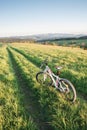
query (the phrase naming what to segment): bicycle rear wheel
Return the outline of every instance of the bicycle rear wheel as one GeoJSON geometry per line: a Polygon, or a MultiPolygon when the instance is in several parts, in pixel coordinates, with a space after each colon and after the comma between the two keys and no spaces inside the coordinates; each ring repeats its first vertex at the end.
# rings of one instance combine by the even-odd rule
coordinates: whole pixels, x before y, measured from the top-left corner
{"type": "Polygon", "coordinates": [[[69,80],[61,78],[60,81],[61,84],[64,89],[64,95],[66,99],[70,101],[75,102],[76,98],[76,91],[73,85],[69,80]]]}
{"type": "Polygon", "coordinates": [[[38,82],[43,85],[51,86],[53,82],[50,76],[46,73],[42,72],[38,72],[36,75],[36,78],[37,82],[38,82]]]}

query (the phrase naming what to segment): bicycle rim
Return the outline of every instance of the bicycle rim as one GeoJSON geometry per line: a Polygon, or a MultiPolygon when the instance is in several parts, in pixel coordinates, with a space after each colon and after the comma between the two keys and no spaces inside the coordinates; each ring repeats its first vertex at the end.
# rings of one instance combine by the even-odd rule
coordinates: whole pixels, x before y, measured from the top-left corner
{"type": "Polygon", "coordinates": [[[65,79],[61,79],[60,81],[62,86],[64,89],[64,95],[67,100],[74,102],[76,99],[76,91],[72,83],[69,81],[65,79]]]}
{"type": "Polygon", "coordinates": [[[52,81],[51,77],[47,74],[43,72],[39,72],[38,74],[37,72],[36,79],[40,84],[41,84],[49,86],[52,85],[52,81]]]}

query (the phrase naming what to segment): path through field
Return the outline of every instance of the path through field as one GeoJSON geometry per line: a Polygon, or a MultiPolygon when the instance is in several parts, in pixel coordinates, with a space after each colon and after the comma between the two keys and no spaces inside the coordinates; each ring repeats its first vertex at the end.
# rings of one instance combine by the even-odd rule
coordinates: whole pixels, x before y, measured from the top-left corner
{"type": "Polygon", "coordinates": [[[72,48],[43,45],[33,44],[19,43],[21,44],[15,43],[15,44],[11,44],[4,46],[3,45],[0,49],[0,53],[1,65],[2,68],[0,76],[1,84],[0,105],[1,109],[0,110],[1,116],[0,114],[1,123],[0,121],[1,130],[5,129],[12,130],[19,129],[28,130],[77,130],[79,129],[86,130],[87,124],[87,100],[86,102],[87,96],[86,98],[87,92],[87,77],[86,73],[87,69],[87,52],[78,48],[72,48]],[[66,77],[74,84],[77,92],[77,99],[75,103],[74,104],[63,99],[60,93],[54,89],[54,87],[41,86],[41,85],[36,82],[36,77],[35,79],[36,73],[41,70],[40,69],[39,67],[41,63],[47,56],[49,60],[49,66],[54,69],[53,70],[55,73],[55,69],[52,67],[59,64],[64,66],[61,76],[66,77]],[[5,86],[9,88],[8,95],[6,94],[7,90],[5,90],[5,86]],[[4,75],[7,79],[5,81],[3,78],[4,75]],[[10,97],[10,100],[7,100],[7,97],[10,97]],[[5,64],[8,68],[4,67],[4,63],[5,64]],[[13,77],[14,81],[10,79],[13,77]],[[5,123],[5,117],[7,121],[5,123]],[[9,78],[9,75],[13,75],[11,76],[9,78]],[[13,100],[11,100],[13,95],[13,100]],[[9,113],[9,109],[10,111],[10,116],[9,113]],[[10,106],[14,106],[14,108],[12,107],[10,106]],[[6,110],[4,109],[2,108],[6,108],[6,110]],[[3,113],[4,111],[5,115],[3,113]]]}

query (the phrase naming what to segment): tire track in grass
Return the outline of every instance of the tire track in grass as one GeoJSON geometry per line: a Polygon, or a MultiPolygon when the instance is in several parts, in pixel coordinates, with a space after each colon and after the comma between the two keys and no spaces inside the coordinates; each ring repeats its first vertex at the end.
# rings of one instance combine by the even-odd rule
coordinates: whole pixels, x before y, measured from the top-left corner
{"type": "MultiPolygon", "coordinates": [[[[7,49],[9,54],[9,56],[11,60],[14,71],[17,78],[18,83],[20,87],[21,88],[19,88],[21,92],[23,95],[23,104],[25,108],[26,116],[30,115],[30,113],[32,118],[33,116],[34,121],[38,124],[40,124],[39,121],[40,123],[39,119],[36,118],[36,115],[40,115],[39,114],[37,110],[39,109],[38,105],[36,104],[38,104],[36,100],[33,100],[34,96],[32,90],[29,89],[30,86],[33,86],[33,83],[31,81],[33,80],[30,79],[30,83],[28,79],[28,82],[26,78],[23,74],[22,71],[23,71],[19,66],[15,59],[13,54],[12,53],[9,49],[7,49]],[[34,117],[35,112],[36,114],[34,117]],[[37,105],[37,108],[36,106],[37,105]]],[[[39,125],[38,127],[40,127],[39,125]]]]}
{"type": "Polygon", "coordinates": [[[26,54],[21,50],[18,49],[11,46],[10,48],[21,54],[29,61],[38,67],[40,66],[42,61],[39,59],[37,61],[37,57],[32,58],[31,56],[26,54]],[[36,59],[36,60],[35,61],[35,59],[36,59]]]}
{"type": "Polygon", "coordinates": [[[6,48],[6,46],[5,46],[1,48],[0,49],[0,54],[2,55],[3,59],[0,58],[0,69],[1,67],[0,72],[0,130],[17,130],[15,129],[20,130],[18,129],[22,130],[27,129],[29,128],[35,130],[39,130],[35,127],[37,126],[34,124],[32,119],[30,115],[28,119],[26,116],[24,110],[24,108],[21,101],[22,101],[22,95],[20,93],[15,75],[14,74],[14,69],[13,71],[12,65],[9,58],[6,48]]]}
{"type": "Polygon", "coordinates": [[[18,80],[19,86],[21,86],[20,89],[24,96],[24,100],[23,101],[26,112],[26,115],[30,115],[28,114],[31,113],[31,117],[32,116],[34,120],[37,124],[40,130],[49,130],[47,129],[53,130],[51,126],[48,124],[44,122],[43,117],[40,116],[43,115],[41,111],[39,110],[41,110],[39,102],[38,103],[39,97],[39,91],[38,93],[39,89],[37,92],[37,89],[33,88],[34,84],[32,78],[29,77],[28,80],[26,74],[25,75],[22,69],[18,63],[17,62],[14,55],[11,51],[10,49],[7,49],[12,63],[15,73],[16,76],[18,80]]]}

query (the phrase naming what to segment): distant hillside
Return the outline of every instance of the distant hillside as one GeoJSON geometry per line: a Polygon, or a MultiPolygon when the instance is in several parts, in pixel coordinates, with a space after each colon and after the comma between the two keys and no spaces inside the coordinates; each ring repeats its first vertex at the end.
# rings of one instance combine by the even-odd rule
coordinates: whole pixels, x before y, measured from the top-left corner
{"type": "Polygon", "coordinates": [[[87,43],[87,35],[79,34],[80,35],[69,34],[55,33],[50,33],[46,34],[40,34],[34,35],[20,36],[8,37],[4,37],[2,38],[1,36],[0,41],[2,43],[8,43],[17,42],[21,43],[19,42],[25,42],[23,43],[28,42],[39,42],[43,44],[51,44],[64,45],[68,45],[66,46],[72,45],[76,45],[81,46],[85,45],[86,47],[87,43]]]}
{"type": "Polygon", "coordinates": [[[53,41],[68,40],[76,40],[83,39],[87,39],[87,36],[82,36],[78,37],[67,37],[57,38],[49,39],[51,38],[47,39],[38,40],[36,41],[40,42],[53,41]]]}
{"type": "Polygon", "coordinates": [[[23,39],[19,37],[10,37],[6,38],[7,37],[3,38],[0,38],[0,42],[4,43],[8,43],[19,42],[17,43],[24,42],[34,42],[36,40],[32,39],[26,39],[28,38],[24,39],[23,39]]]}
{"type": "Polygon", "coordinates": [[[79,47],[85,49],[87,49],[87,36],[84,36],[80,37],[75,37],[67,38],[53,39],[43,40],[37,41],[40,43],[46,45],[50,45],[48,44],[52,45],[65,46],[79,47]]]}

